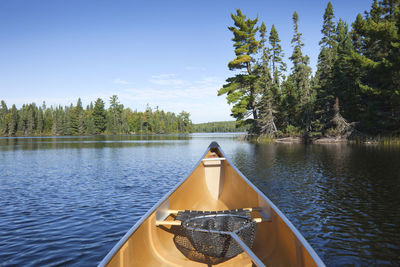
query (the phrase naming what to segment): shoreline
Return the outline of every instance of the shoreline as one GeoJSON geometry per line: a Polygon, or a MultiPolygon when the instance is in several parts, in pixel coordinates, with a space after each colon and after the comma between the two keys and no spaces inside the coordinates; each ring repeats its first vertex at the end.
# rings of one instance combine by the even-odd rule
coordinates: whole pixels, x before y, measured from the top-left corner
{"type": "Polygon", "coordinates": [[[315,138],[293,136],[285,137],[281,137],[273,138],[265,136],[251,135],[245,134],[247,135],[242,136],[241,140],[252,142],[260,144],[274,143],[283,144],[319,144],[323,145],[330,144],[363,144],[370,145],[375,144],[396,145],[400,145],[400,137],[375,137],[360,139],[349,139],[345,137],[341,136],[335,137],[313,137],[315,138]]]}

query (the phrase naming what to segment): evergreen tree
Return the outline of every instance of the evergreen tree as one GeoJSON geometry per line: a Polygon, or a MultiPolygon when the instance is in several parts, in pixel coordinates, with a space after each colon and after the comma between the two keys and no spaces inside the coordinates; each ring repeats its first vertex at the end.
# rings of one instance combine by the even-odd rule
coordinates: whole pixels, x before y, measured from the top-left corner
{"type": "Polygon", "coordinates": [[[95,102],[93,110],[94,131],[95,134],[101,134],[105,131],[106,127],[106,112],[104,107],[104,103],[102,99],[98,98],[95,102]]]}
{"type": "Polygon", "coordinates": [[[8,128],[8,132],[9,136],[15,136],[17,132],[18,127],[17,123],[18,125],[19,118],[18,111],[15,105],[13,103],[11,110],[10,114],[11,114],[8,128]]]}
{"type": "Polygon", "coordinates": [[[227,83],[218,91],[218,95],[227,94],[227,101],[229,104],[233,104],[232,110],[232,116],[239,121],[246,120],[249,116],[253,116],[247,120],[246,123],[252,124],[251,132],[258,132],[257,119],[258,119],[257,108],[257,93],[255,85],[257,78],[254,67],[256,60],[255,58],[259,44],[255,36],[258,30],[256,26],[258,19],[247,19],[238,8],[236,14],[230,14],[234,22],[234,26],[227,28],[232,32],[234,36],[233,38],[236,58],[228,63],[229,70],[242,70],[244,71],[227,79],[227,83]]]}
{"type": "Polygon", "coordinates": [[[283,61],[284,54],[281,46],[279,36],[274,24],[273,23],[270,33],[269,37],[269,41],[271,53],[271,61],[272,65],[273,81],[274,85],[275,85],[279,86],[280,82],[285,78],[284,76],[284,72],[286,72],[286,65],[283,61]]]}
{"type": "Polygon", "coordinates": [[[356,45],[358,53],[353,53],[352,59],[358,71],[358,76],[354,79],[357,87],[360,92],[360,124],[359,126],[361,130],[375,134],[382,132],[396,132],[400,127],[400,76],[398,58],[395,56],[398,50],[399,36],[398,11],[400,1],[394,0],[392,1],[374,1],[369,12],[366,13],[366,18],[361,20],[358,16],[356,21],[353,25],[353,41],[355,36],[358,37],[356,45]]]}
{"type": "Polygon", "coordinates": [[[329,0],[323,16],[323,24],[321,32],[323,36],[320,42],[321,49],[318,58],[317,70],[315,80],[316,99],[315,108],[316,120],[314,123],[315,127],[320,130],[332,119],[333,113],[333,106],[336,93],[333,91],[332,84],[333,67],[336,55],[336,46],[335,35],[336,29],[333,21],[334,17],[333,8],[331,3],[329,0]]]}
{"type": "Polygon", "coordinates": [[[69,109],[70,119],[70,125],[69,134],[74,135],[78,134],[82,134],[84,131],[82,117],[83,110],[82,103],[80,98],[78,98],[77,103],[75,107],[71,104],[69,109]]]}
{"type": "Polygon", "coordinates": [[[36,130],[39,135],[42,135],[43,134],[44,126],[44,116],[43,112],[42,107],[39,107],[37,115],[37,128],[36,130]]]}
{"type": "Polygon", "coordinates": [[[282,84],[281,100],[278,111],[278,127],[282,128],[282,130],[289,134],[291,134],[289,129],[298,126],[298,115],[300,111],[298,101],[299,95],[296,84],[294,78],[290,75],[282,84]]]}
{"type": "Polygon", "coordinates": [[[117,133],[121,132],[122,124],[122,119],[123,105],[119,103],[118,96],[114,95],[110,97],[110,106],[108,112],[109,116],[108,121],[108,131],[113,134],[117,134],[117,133]]]}
{"type": "Polygon", "coordinates": [[[260,40],[259,44],[261,55],[261,60],[258,67],[259,77],[258,84],[261,95],[261,99],[258,104],[258,109],[259,117],[258,121],[259,123],[260,133],[270,136],[275,136],[277,130],[274,119],[274,106],[273,108],[274,93],[277,93],[272,90],[273,85],[273,81],[271,75],[271,71],[268,65],[271,57],[270,52],[266,45],[266,34],[267,30],[263,21],[260,27],[260,40]]]}
{"type": "Polygon", "coordinates": [[[6,103],[2,100],[0,104],[0,136],[5,135],[7,135],[8,131],[8,121],[7,123],[8,117],[8,109],[6,103]]]}
{"type": "Polygon", "coordinates": [[[298,31],[298,15],[296,10],[293,15],[294,35],[291,41],[292,45],[294,48],[293,52],[290,58],[293,64],[291,76],[292,80],[295,82],[296,88],[298,92],[298,103],[300,111],[299,126],[307,131],[311,131],[312,101],[312,93],[310,85],[310,81],[311,69],[308,65],[309,63],[309,58],[307,55],[303,55],[302,48],[304,44],[301,39],[302,34],[298,31]]]}
{"type": "Polygon", "coordinates": [[[45,111],[44,112],[44,130],[43,130],[46,135],[52,134],[53,121],[54,111],[52,107],[50,108],[45,108],[45,106],[44,104],[44,108],[42,107],[45,111]]]}

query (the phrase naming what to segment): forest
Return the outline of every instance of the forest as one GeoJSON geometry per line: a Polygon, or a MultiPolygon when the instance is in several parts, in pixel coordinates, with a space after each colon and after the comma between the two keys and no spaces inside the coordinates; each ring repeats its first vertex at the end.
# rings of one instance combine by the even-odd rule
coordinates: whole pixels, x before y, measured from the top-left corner
{"type": "Polygon", "coordinates": [[[220,121],[216,122],[211,122],[203,123],[193,124],[193,132],[202,133],[207,133],[226,132],[246,132],[248,131],[248,127],[244,126],[240,127],[236,121],[220,121]]]}
{"type": "Polygon", "coordinates": [[[354,136],[398,136],[400,132],[400,0],[373,0],[370,10],[358,15],[350,26],[342,19],[335,19],[334,8],[329,1],[322,17],[322,37],[319,43],[320,49],[316,71],[314,75],[309,65],[309,57],[303,53],[304,42],[299,27],[299,16],[295,10],[292,17],[293,27],[293,37],[291,41],[293,49],[289,58],[292,64],[291,70],[287,70],[277,28],[273,24],[268,29],[264,22],[259,23],[257,18],[249,19],[239,9],[231,15],[234,25],[227,28],[233,33],[234,59],[228,63],[228,68],[234,73],[218,91],[218,95],[226,95],[227,102],[232,105],[231,114],[241,125],[250,125],[249,134],[275,137],[284,136],[307,136],[324,137],[338,136],[350,138],[354,136]]]}
{"type": "Polygon", "coordinates": [[[125,108],[119,101],[117,95],[112,95],[109,100],[109,108],[105,109],[105,104],[103,100],[99,98],[93,104],[92,102],[84,109],[82,105],[81,99],[78,99],[76,105],[51,107],[47,107],[44,102],[40,107],[33,103],[24,105],[18,110],[14,104],[11,108],[8,108],[5,102],[1,100],[0,107],[0,136],[23,136],[46,135],[83,135],[106,134],[153,134],[176,133],[188,133],[192,132],[192,123],[188,112],[182,111],[177,115],[171,112],[165,112],[156,108],[154,110],[148,106],[144,112],[133,111],[129,108],[125,108]]]}

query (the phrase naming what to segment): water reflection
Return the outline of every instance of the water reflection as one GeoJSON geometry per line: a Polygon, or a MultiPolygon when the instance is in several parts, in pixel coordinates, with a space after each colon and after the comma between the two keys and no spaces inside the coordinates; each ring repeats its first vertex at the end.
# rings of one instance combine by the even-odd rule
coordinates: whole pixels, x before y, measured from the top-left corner
{"type": "Polygon", "coordinates": [[[106,147],[113,148],[118,148],[143,145],[148,146],[171,144],[184,143],[193,137],[190,135],[184,135],[179,134],[175,135],[129,135],[107,136],[102,135],[96,136],[54,137],[27,137],[5,138],[0,138],[0,150],[14,150],[19,149],[26,150],[49,149],[76,148],[74,149],[91,148],[102,148],[106,147]]]}
{"type": "Polygon", "coordinates": [[[133,224],[156,202],[180,180],[188,174],[211,141],[217,140],[233,163],[278,206],[300,231],[329,266],[346,265],[400,265],[400,147],[336,145],[288,145],[280,144],[258,145],[235,141],[235,135],[195,135],[62,137],[30,138],[0,138],[0,265],[96,265],[133,224]]]}
{"type": "Polygon", "coordinates": [[[296,145],[252,145],[249,151],[237,151],[235,161],[239,167],[278,206],[305,236],[328,265],[336,265],[353,264],[360,265],[383,264],[400,264],[400,258],[400,197],[398,193],[400,189],[400,152],[398,148],[339,145],[314,145],[310,146],[296,145]]]}

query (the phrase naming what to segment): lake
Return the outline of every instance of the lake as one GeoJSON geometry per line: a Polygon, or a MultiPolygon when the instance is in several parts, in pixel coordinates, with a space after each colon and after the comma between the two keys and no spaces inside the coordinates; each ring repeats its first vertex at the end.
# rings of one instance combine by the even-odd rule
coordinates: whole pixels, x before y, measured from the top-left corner
{"type": "Polygon", "coordinates": [[[328,266],[357,265],[400,265],[400,146],[360,145],[333,144],[329,145],[273,144],[254,144],[237,141],[237,134],[193,134],[189,135],[137,136],[51,137],[25,138],[0,138],[0,266],[61,266],[66,265],[92,266],[98,264],[107,253],[118,241],[158,200],[181,180],[187,176],[212,141],[217,141],[234,165],[272,200],[305,237],[321,258],[328,266]]]}

